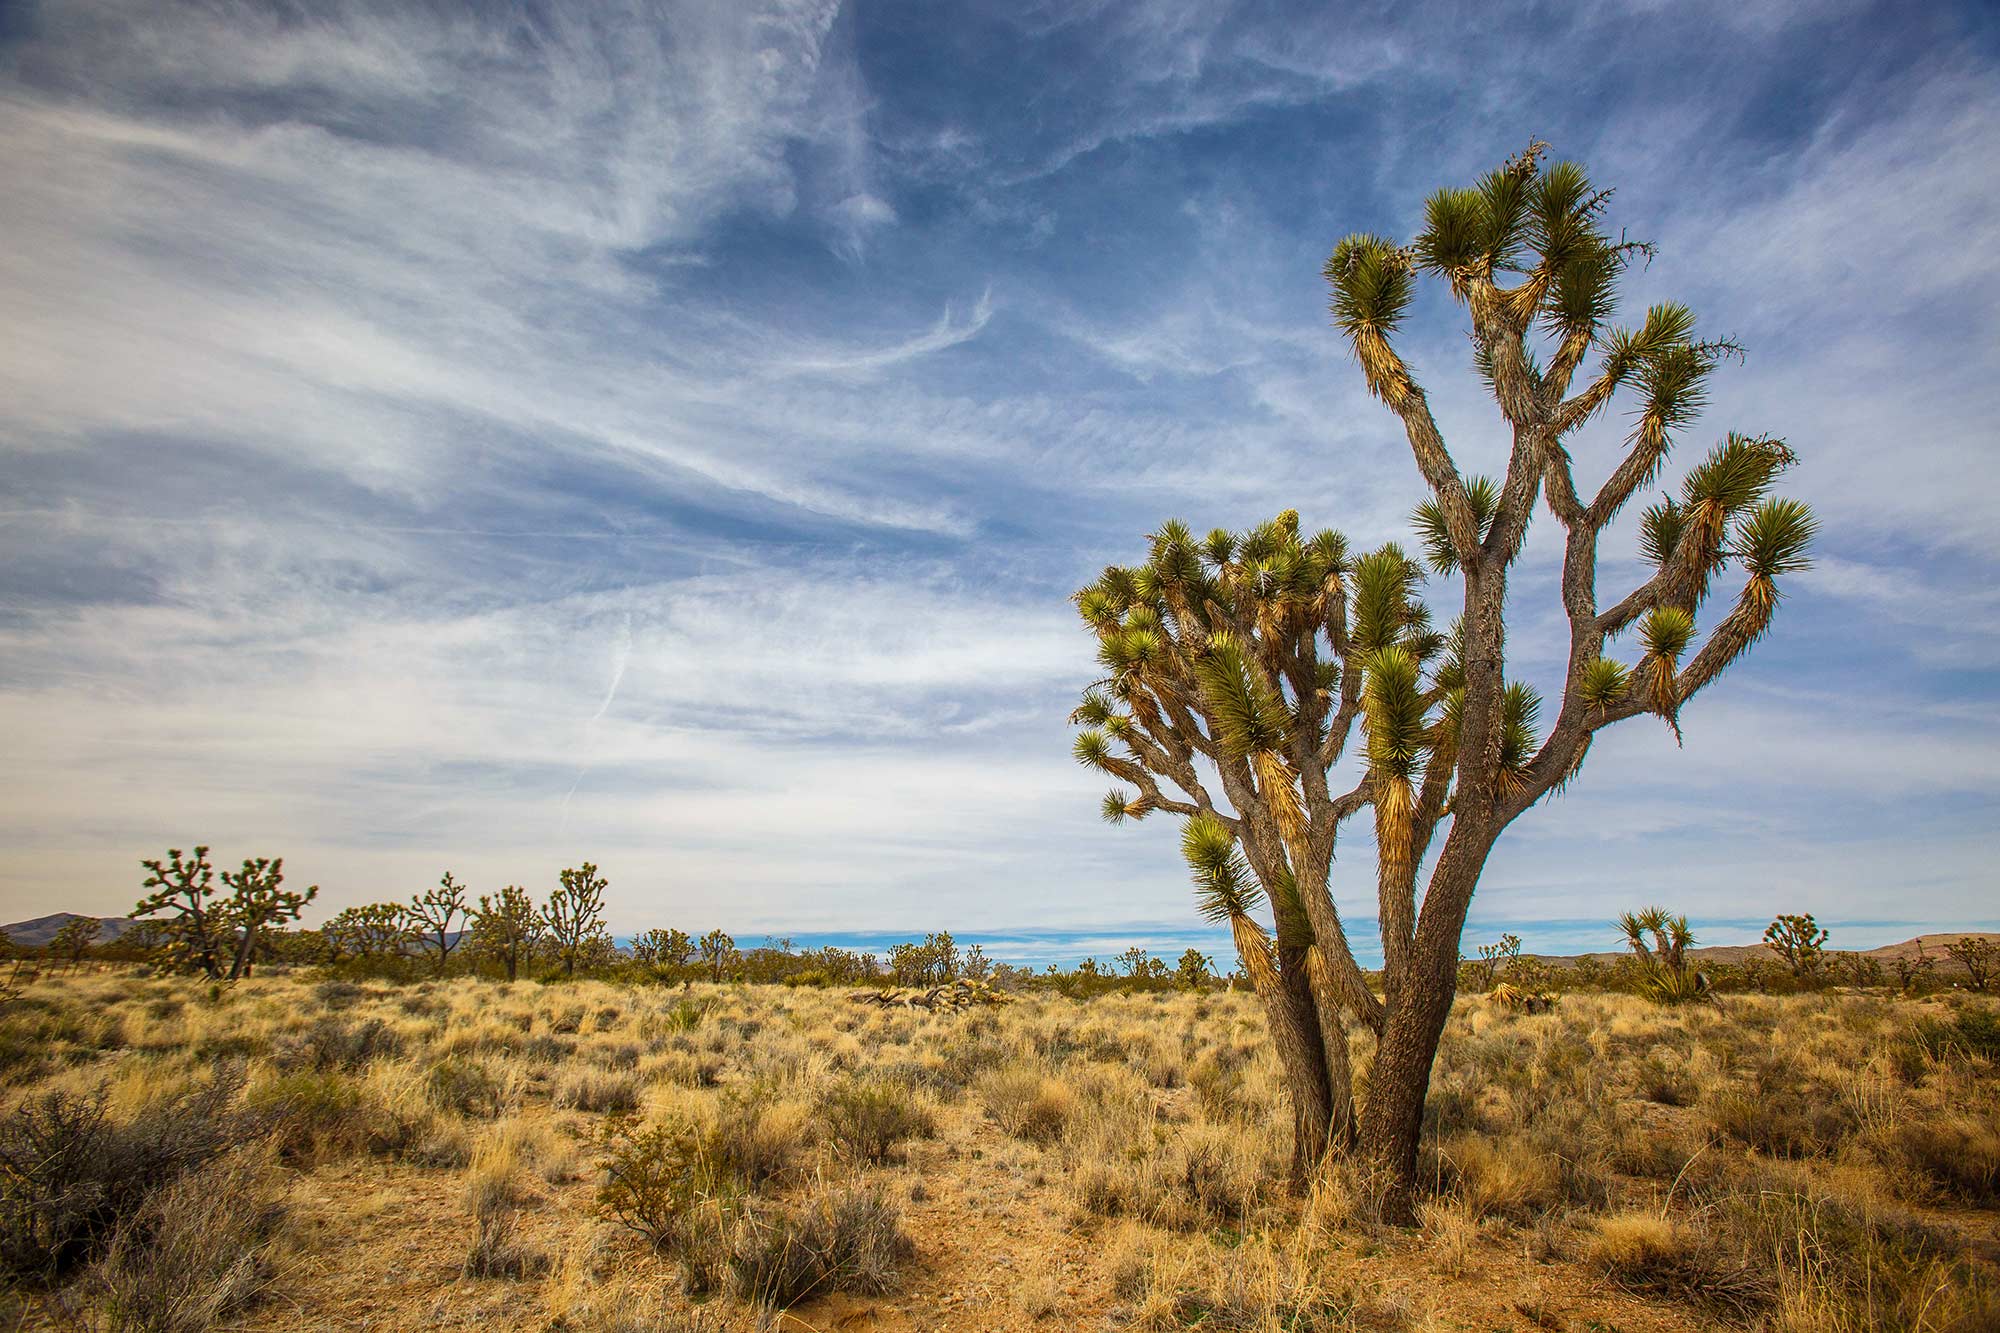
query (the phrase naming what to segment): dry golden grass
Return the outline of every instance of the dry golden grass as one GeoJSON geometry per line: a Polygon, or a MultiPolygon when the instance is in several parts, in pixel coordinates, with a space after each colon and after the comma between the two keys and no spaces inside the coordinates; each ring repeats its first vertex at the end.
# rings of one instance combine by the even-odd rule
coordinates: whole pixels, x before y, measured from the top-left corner
{"type": "Polygon", "coordinates": [[[230,989],[104,971],[45,978],[0,1012],[0,1071],[8,1113],[54,1093],[103,1098],[110,1123],[127,1126],[237,1067],[245,1148],[154,1194],[148,1212],[47,1284],[17,1274],[10,1297],[24,1327],[441,1328],[611,1330],[1042,1328],[1694,1330],[1703,1328],[1973,1330],[2000,1327],[1999,1104],[1991,1010],[1970,1002],[1897,1002],[1863,996],[1727,997],[1721,1004],[1661,1010],[1626,996],[1571,995],[1550,1014],[1515,1015],[1463,1000],[1448,1029],[1434,1085],[1420,1230],[1383,1227],[1367,1173],[1335,1166],[1302,1199],[1283,1188],[1290,1119],[1257,1007],[1241,993],[1111,995],[1084,1003],[1033,993],[1004,1008],[952,1015],[857,1008],[842,993],[778,988],[499,984],[470,978],[406,986],[261,976],[230,989]],[[652,1157],[662,1232],[647,1235],[599,1204],[607,1155],[651,1132],[681,1156],[652,1157]],[[118,1310],[173,1306],[195,1321],[140,1323],[118,1310]],[[233,1248],[203,1244],[214,1213],[238,1228],[233,1248]]]}

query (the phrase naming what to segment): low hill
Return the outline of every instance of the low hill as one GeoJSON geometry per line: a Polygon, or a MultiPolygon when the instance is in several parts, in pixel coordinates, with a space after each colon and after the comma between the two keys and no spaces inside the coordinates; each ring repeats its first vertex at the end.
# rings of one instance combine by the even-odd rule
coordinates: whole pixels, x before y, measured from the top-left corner
{"type": "MultiPolygon", "coordinates": [[[[33,948],[47,945],[68,922],[82,918],[82,914],[59,912],[53,914],[5,925],[3,929],[16,945],[33,948]]],[[[96,943],[107,943],[117,939],[138,924],[131,918],[99,918],[102,927],[96,943]]]]}
{"type": "MultiPolygon", "coordinates": [[[[1947,944],[1962,938],[1984,939],[2000,945],[2000,932],[1980,931],[1957,931],[1921,935],[1905,941],[1854,952],[1886,964],[1916,954],[1921,946],[1923,952],[1937,960],[1939,967],[1949,969],[1955,967],[1946,952],[1947,944]]],[[[1688,950],[1687,957],[1698,963],[1738,963],[1757,956],[1775,959],[1778,955],[1759,942],[1754,944],[1698,947],[1688,950]]],[[[1587,958],[1607,965],[1629,955],[1624,949],[1569,956],[1535,954],[1527,955],[1557,966],[1573,966],[1587,958]]],[[[1848,952],[1831,948],[1828,952],[1848,952]]]]}

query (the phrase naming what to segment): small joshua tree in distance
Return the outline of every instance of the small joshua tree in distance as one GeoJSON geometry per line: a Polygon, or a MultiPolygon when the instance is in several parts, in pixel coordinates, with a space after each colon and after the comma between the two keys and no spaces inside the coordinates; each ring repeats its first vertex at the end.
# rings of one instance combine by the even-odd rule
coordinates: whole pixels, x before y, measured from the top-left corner
{"type": "Polygon", "coordinates": [[[585,862],[579,867],[565,869],[560,873],[558,886],[543,909],[543,919],[552,945],[561,961],[565,976],[573,976],[579,959],[589,953],[603,937],[603,893],[608,884],[593,863],[585,862]]]}
{"type": "Polygon", "coordinates": [[[721,982],[723,968],[735,952],[735,941],[729,933],[717,928],[703,935],[698,942],[698,949],[701,959],[712,968],[713,981],[721,982]]]}
{"type": "Polygon", "coordinates": [[[52,955],[63,960],[72,968],[78,966],[102,930],[102,920],[93,917],[77,916],[65,923],[51,939],[49,947],[52,955]]]}
{"type": "Polygon", "coordinates": [[[1973,989],[1984,993],[1989,989],[2000,966],[2000,948],[1993,940],[1975,936],[1964,936],[1949,942],[1945,945],[1947,954],[1963,968],[1973,989]]]}
{"type": "Polygon", "coordinates": [[[542,917],[528,892],[519,886],[508,885],[495,895],[481,895],[472,913],[472,947],[477,954],[498,961],[510,983],[518,979],[521,967],[532,960],[543,939],[545,929],[542,917]]]}
{"type": "Polygon", "coordinates": [[[451,872],[446,871],[437,887],[414,896],[406,912],[413,933],[433,953],[437,972],[441,975],[447,970],[449,955],[462,940],[463,930],[453,928],[465,920],[469,911],[466,888],[457,882],[451,872]]]}
{"type": "Polygon", "coordinates": [[[214,917],[214,866],[208,861],[209,847],[199,844],[187,858],[180,849],[169,849],[165,860],[142,860],[142,867],[149,872],[142,886],[153,891],[139,900],[130,914],[135,920],[171,913],[162,923],[165,961],[172,968],[198,971],[213,981],[223,978],[221,959],[224,942],[220,924],[214,917]]]}
{"type": "Polygon", "coordinates": [[[1817,977],[1824,961],[1824,947],[1830,932],[1818,927],[1811,914],[1779,914],[1763,933],[1764,944],[1782,957],[1795,979],[1810,980],[1817,977]]]}
{"type": "Polygon", "coordinates": [[[221,904],[218,914],[237,935],[228,977],[232,981],[249,974],[261,931],[296,920],[319,892],[316,884],[301,891],[283,890],[283,858],[246,858],[237,872],[224,872],[221,879],[232,895],[221,904]]]}
{"type": "Polygon", "coordinates": [[[1174,972],[1175,979],[1183,986],[1192,990],[1198,990],[1214,978],[1214,964],[1212,958],[1191,947],[1184,951],[1174,972]]]}
{"type": "Polygon", "coordinates": [[[321,936],[332,958],[351,957],[367,961],[401,956],[405,947],[414,938],[403,903],[380,902],[343,908],[321,927],[321,936]]]}

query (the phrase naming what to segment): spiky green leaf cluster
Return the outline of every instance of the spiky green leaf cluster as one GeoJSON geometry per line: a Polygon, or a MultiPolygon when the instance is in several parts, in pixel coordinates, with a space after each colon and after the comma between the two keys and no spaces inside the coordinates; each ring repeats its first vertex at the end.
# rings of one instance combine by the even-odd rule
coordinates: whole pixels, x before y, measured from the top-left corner
{"type": "Polygon", "coordinates": [[[1692,616],[1680,607],[1656,607],[1647,614],[1640,627],[1641,643],[1648,655],[1670,660],[1676,658],[1684,651],[1694,635],[1695,628],[1692,616]]]}
{"type": "Polygon", "coordinates": [[[1206,651],[1196,663],[1196,673],[1212,721],[1214,738],[1228,755],[1240,757],[1267,750],[1283,751],[1289,719],[1285,705],[1233,633],[1225,631],[1209,637],[1206,651]]]}
{"type": "MultiPolygon", "coordinates": [[[[1419,505],[1412,515],[1412,521],[1425,548],[1425,557],[1433,572],[1446,575],[1456,572],[1459,562],[1448,532],[1441,503],[1434,496],[1419,505]]],[[[1465,480],[1465,488],[1475,523],[1477,539],[1484,542],[1499,508],[1499,485],[1492,477],[1475,476],[1465,480]]]]}
{"type": "Polygon", "coordinates": [[[1579,691],[1584,702],[1594,708],[1609,708],[1625,696],[1630,684],[1630,671],[1624,664],[1614,659],[1599,657],[1586,665],[1579,681],[1579,691]]]}
{"type": "Polygon", "coordinates": [[[1388,334],[1403,321],[1415,292],[1408,256],[1385,237],[1359,233],[1341,240],[1322,271],[1334,291],[1331,307],[1336,325],[1351,338],[1367,333],[1388,334]]]}
{"type": "Polygon", "coordinates": [[[1430,738],[1429,710],[1431,703],[1417,659],[1403,647],[1389,646],[1376,651],[1367,659],[1365,692],[1369,767],[1373,773],[1410,781],[1421,771],[1430,738]]]}
{"type": "Polygon", "coordinates": [[[1235,918],[1251,914],[1263,900],[1263,892],[1237,846],[1235,836],[1219,818],[1206,812],[1188,819],[1183,827],[1182,850],[1195,882],[1198,911],[1210,922],[1223,925],[1235,918]]]}
{"type": "Polygon", "coordinates": [[[1809,506],[1795,499],[1778,498],[1764,500],[1739,520],[1729,553],[1756,577],[1768,579],[1804,570],[1810,566],[1809,549],[1817,528],[1817,522],[1809,506]]]}

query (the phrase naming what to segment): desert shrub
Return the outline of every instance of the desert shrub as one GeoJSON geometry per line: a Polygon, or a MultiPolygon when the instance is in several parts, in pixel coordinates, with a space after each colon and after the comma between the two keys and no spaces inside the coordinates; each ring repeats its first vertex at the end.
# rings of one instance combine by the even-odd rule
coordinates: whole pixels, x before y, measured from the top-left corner
{"type": "Polygon", "coordinates": [[[1959,1055],[2000,1061],[2000,1011],[1982,1006],[1967,1005],[1948,1018],[1924,1018],[1914,1025],[1911,1036],[1927,1056],[1940,1060],[1959,1055]]]}
{"type": "Polygon", "coordinates": [[[0,1121],[0,1265],[16,1276],[37,1280],[56,1279],[102,1251],[119,1225],[135,1217],[157,1191],[263,1131],[258,1119],[233,1113],[230,1105],[243,1080],[240,1071],[228,1070],[208,1082],[151,1103],[122,1125],[110,1119],[105,1089],[81,1096],[56,1090],[25,1102],[0,1121]]]}
{"type": "Polygon", "coordinates": [[[981,1031],[974,1034],[961,1034],[961,1040],[954,1041],[947,1048],[933,1080],[940,1092],[955,1098],[988,1071],[1004,1064],[1011,1054],[1008,1046],[992,1033],[981,1031]]]}
{"type": "Polygon", "coordinates": [[[771,1086],[761,1082],[731,1089],[721,1101],[711,1136],[712,1149],[720,1162],[733,1174],[751,1187],[789,1175],[812,1138],[813,1123],[810,1109],[795,1101],[781,1099],[771,1086]]]}
{"type": "Polygon", "coordinates": [[[1241,1054],[1234,1047],[1223,1047],[1201,1053],[1189,1066],[1187,1072],[1188,1083],[1204,1113],[1213,1119],[1224,1119],[1232,1115],[1240,1104],[1244,1080],[1241,1054]]]}
{"type": "Polygon", "coordinates": [[[1248,1214],[1264,1184],[1262,1168],[1241,1135],[1220,1127],[1195,1126],[1182,1129],[1154,1156],[1148,1182],[1152,1196],[1147,1211],[1149,1218],[1163,1225],[1186,1225],[1192,1220],[1208,1224],[1236,1221],[1248,1214]],[[1194,1209],[1193,1220],[1185,1217],[1176,1203],[1183,1200],[1194,1209]]]}
{"type": "Polygon", "coordinates": [[[1971,1115],[1948,1115],[1935,1118],[1913,1118],[1900,1121],[1893,1133],[1894,1154],[1905,1167],[1940,1192],[1979,1206],[1991,1207],[2000,1204],[2000,1127],[1990,1118],[1978,1118],[1971,1115]]]}
{"type": "Polygon", "coordinates": [[[399,1033],[379,1018],[352,1025],[329,1015],[323,1015],[304,1033],[291,1041],[275,1060],[280,1068],[288,1070],[304,1069],[319,1072],[357,1070],[377,1059],[392,1058],[402,1053],[403,1042],[399,1033]]]}
{"type": "Polygon", "coordinates": [[[1497,1138],[1467,1133],[1443,1141],[1438,1144],[1433,1172],[1442,1187],[1465,1203],[1475,1217],[1500,1216],[1523,1222],[1559,1203],[1564,1198],[1564,1186],[1557,1157],[1537,1150],[1520,1135],[1497,1138]]]}
{"type": "Polygon", "coordinates": [[[641,1076],[650,1081],[663,1081],[686,1087],[699,1088],[714,1087],[719,1083],[723,1065],[718,1057],[679,1051],[671,1051],[659,1056],[653,1057],[641,1066],[641,1076]]]}
{"type": "Polygon", "coordinates": [[[368,995],[365,988],[351,981],[335,979],[321,982],[314,989],[314,998],[327,1010],[338,1010],[350,1007],[368,995]]]}
{"type": "Polygon", "coordinates": [[[819,1108],[834,1143],[866,1163],[877,1164],[899,1159],[901,1146],[909,1138],[929,1138],[936,1134],[935,1116],[909,1089],[881,1080],[848,1079],[832,1086],[823,1097],[819,1108]]]}
{"type": "Polygon", "coordinates": [[[574,1056],[578,1045],[575,1039],[546,1034],[536,1034],[527,1038],[520,1049],[523,1057],[532,1063],[558,1065],[574,1056]]]}
{"type": "Polygon", "coordinates": [[[794,1208],[749,1209],[744,1215],[732,1241],[728,1263],[736,1294],[765,1306],[783,1309],[807,1298],[839,1292],[879,1294],[892,1289],[897,1266],[915,1251],[901,1227],[900,1209],[878,1189],[824,1189],[794,1208]]]}
{"type": "Polygon", "coordinates": [[[460,1123],[439,1121],[419,1127],[398,1154],[401,1160],[416,1166],[438,1169],[461,1169],[469,1163],[472,1153],[471,1141],[464,1127],[460,1123]]]}
{"type": "Polygon", "coordinates": [[[0,1082],[11,1083],[30,1082],[42,1076],[50,1066],[50,1053],[46,1044],[29,1032],[12,1023],[0,1023],[0,1082]]]}
{"type": "Polygon", "coordinates": [[[977,1090],[988,1114],[1003,1131],[1014,1137],[1044,1146],[1060,1138],[1075,1108],[1075,1097],[1069,1086],[1027,1065],[994,1070],[980,1081],[977,1090]]]}
{"type": "Polygon", "coordinates": [[[462,1275],[469,1278],[503,1278],[519,1280],[540,1277],[552,1267],[550,1257],[543,1251],[519,1238],[518,1212],[512,1208],[501,1208],[476,1214],[474,1239],[461,1268],[462,1275]]]}
{"type": "Polygon", "coordinates": [[[467,1182],[467,1201],[475,1223],[475,1236],[461,1267],[462,1276],[473,1278],[527,1278],[539,1276],[551,1267],[547,1254],[519,1238],[518,1212],[522,1197],[515,1175],[517,1160],[515,1146],[504,1139],[490,1142],[475,1161],[467,1182]]]}
{"type": "Polygon", "coordinates": [[[709,1135],[691,1123],[676,1119],[641,1127],[623,1116],[608,1120],[599,1139],[601,1179],[595,1200],[599,1215],[642,1236],[657,1251],[679,1259],[689,1289],[699,1291],[709,1288],[720,1262],[720,1239],[737,1208],[738,1191],[715,1151],[709,1135]]]}
{"type": "Polygon", "coordinates": [[[636,1024],[636,1032],[641,1039],[656,1042],[675,1035],[691,1031],[701,1025],[710,1007],[709,1003],[682,999],[667,1008],[643,1013],[636,1024]]]}
{"type": "Polygon", "coordinates": [[[231,1154],[189,1172],[158,1190],[116,1232],[92,1279],[111,1330],[121,1333],[202,1333],[254,1303],[273,1280],[268,1246],[285,1219],[261,1162],[245,1154],[231,1154]]]}
{"type": "Polygon", "coordinates": [[[1683,1107],[1693,1105],[1699,1094],[1700,1086],[1682,1062],[1665,1058],[1659,1052],[1652,1052],[1639,1062],[1635,1076],[1635,1091],[1643,1098],[1666,1106],[1683,1107]]]}
{"type": "Polygon", "coordinates": [[[355,1081],[338,1073],[298,1072],[261,1081],[249,1091],[247,1105],[269,1118],[276,1148],[288,1162],[311,1163],[331,1154],[359,1151],[371,1145],[374,1128],[372,1107],[355,1081]]]}
{"type": "Polygon", "coordinates": [[[1636,1127],[1616,1137],[1608,1160],[1615,1169],[1640,1177],[1668,1180],[1676,1179],[1702,1151],[1706,1141],[1677,1127],[1636,1127]]]}
{"type": "Polygon", "coordinates": [[[1837,1091],[1791,1073],[1781,1064],[1774,1062],[1757,1067],[1749,1090],[1730,1091],[1715,1097],[1708,1109],[1710,1122],[1720,1131],[1744,1143],[1775,1156],[1790,1157],[1827,1154],[1851,1137],[1859,1125],[1853,1107],[1837,1091]]]}
{"type": "Polygon", "coordinates": [[[1716,1312],[1742,1318],[1752,1317],[1775,1298],[1774,1285],[1755,1269],[1727,1262],[1713,1245],[1687,1226],[1655,1213],[1626,1213],[1600,1219],[1587,1249],[1587,1260],[1615,1283],[1633,1291],[1706,1307],[1716,1312]]]}
{"type": "Polygon", "coordinates": [[[1961,1236],[1883,1207],[1857,1205],[1801,1183],[1775,1178],[1746,1182],[1718,1201],[1714,1212],[1724,1237],[1762,1269],[1767,1286],[1776,1287],[1782,1306],[1807,1327],[1846,1330],[1948,1331],[1967,1333],[1994,1327],[2000,1304],[1991,1278],[1965,1260],[1961,1236]]]}
{"type": "Polygon", "coordinates": [[[553,1100],[556,1107],[595,1113],[630,1113],[638,1108],[641,1089],[639,1079],[632,1074],[580,1069],[567,1075],[557,1089],[553,1100]]]}
{"type": "Polygon", "coordinates": [[[629,1042],[601,1042],[589,1048],[586,1054],[591,1061],[607,1069],[620,1070],[631,1070],[638,1066],[641,1056],[641,1050],[637,1044],[629,1042]]]}
{"type": "Polygon", "coordinates": [[[498,1115],[504,1107],[504,1082],[487,1065],[476,1060],[454,1057],[435,1063],[426,1074],[426,1094],[437,1109],[467,1117],[490,1118],[498,1115]]]}

